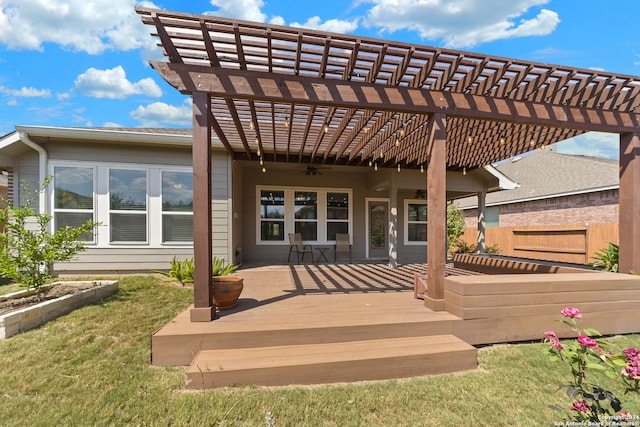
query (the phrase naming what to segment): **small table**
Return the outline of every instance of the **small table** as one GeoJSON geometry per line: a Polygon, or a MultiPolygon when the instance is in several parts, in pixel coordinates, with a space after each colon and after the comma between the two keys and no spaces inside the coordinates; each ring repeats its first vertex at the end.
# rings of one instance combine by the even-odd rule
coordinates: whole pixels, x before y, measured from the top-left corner
{"type": "Polygon", "coordinates": [[[316,262],[320,262],[320,258],[324,258],[325,262],[329,262],[327,256],[326,257],[326,252],[331,249],[331,247],[325,246],[315,246],[314,249],[317,250],[319,254],[317,258],[316,257],[316,262]]]}

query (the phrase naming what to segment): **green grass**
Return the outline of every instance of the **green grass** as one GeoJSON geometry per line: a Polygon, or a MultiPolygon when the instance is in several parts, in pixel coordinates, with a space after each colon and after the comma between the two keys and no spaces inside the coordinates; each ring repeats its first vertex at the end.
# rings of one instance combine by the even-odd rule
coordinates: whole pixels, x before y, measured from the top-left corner
{"type": "MultiPolygon", "coordinates": [[[[129,425],[144,426],[265,426],[264,418],[268,411],[275,415],[275,426],[491,426],[514,425],[530,426],[551,425],[559,418],[547,405],[567,403],[566,398],[556,388],[568,379],[568,373],[561,364],[548,362],[541,344],[506,345],[482,349],[479,353],[479,369],[471,372],[404,380],[309,387],[232,387],[192,392],[184,391],[184,368],[158,368],[149,365],[149,343],[151,334],[188,306],[192,299],[192,289],[172,286],[156,278],[139,276],[122,278],[119,293],[100,303],[77,310],[42,327],[0,342],[0,425],[59,426],[129,425]]],[[[612,340],[617,347],[640,346],[640,335],[630,335],[612,340]]]]}

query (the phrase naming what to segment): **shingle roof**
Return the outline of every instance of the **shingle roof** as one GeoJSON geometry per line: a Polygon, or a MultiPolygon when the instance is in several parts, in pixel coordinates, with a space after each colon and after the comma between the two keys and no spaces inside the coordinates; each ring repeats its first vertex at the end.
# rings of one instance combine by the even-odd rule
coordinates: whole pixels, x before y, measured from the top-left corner
{"type": "MultiPolygon", "coordinates": [[[[487,206],[519,202],[528,200],[555,197],[571,194],[591,192],[619,187],[619,174],[618,161],[592,157],[561,154],[549,149],[543,151],[539,150],[533,153],[493,166],[520,186],[515,189],[496,192],[487,195],[486,202],[487,206]]],[[[465,208],[477,206],[477,200],[474,196],[457,201],[459,206],[465,208]]]]}

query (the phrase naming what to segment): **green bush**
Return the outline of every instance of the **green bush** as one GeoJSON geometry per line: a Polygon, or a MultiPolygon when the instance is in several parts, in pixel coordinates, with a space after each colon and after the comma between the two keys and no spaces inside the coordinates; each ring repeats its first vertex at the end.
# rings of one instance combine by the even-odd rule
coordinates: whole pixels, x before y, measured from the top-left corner
{"type": "Polygon", "coordinates": [[[608,242],[608,247],[597,252],[593,258],[597,261],[592,262],[591,265],[597,267],[601,268],[605,271],[618,272],[619,268],[619,246],[616,244],[608,242]]]}
{"type": "MultiPolygon", "coordinates": [[[[71,261],[78,253],[87,249],[81,239],[92,235],[99,224],[89,219],[79,227],[63,226],[59,227],[54,233],[50,231],[51,214],[39,213],[32,207],[35,197],[26,186],[27,200],[19,207],[14,207],[10,201],[6,201],[8,206],[0,211],[0,223],[3,227],[0,237],[0,275],[18,282],[28,289],[34,289],[40,298],[47,288],[45,286],[52,277],[49,270],[49,265],[56,262],[71,261]]],[[[47,178],[38,192],[44,191],[51,180],[47,178]]]]}

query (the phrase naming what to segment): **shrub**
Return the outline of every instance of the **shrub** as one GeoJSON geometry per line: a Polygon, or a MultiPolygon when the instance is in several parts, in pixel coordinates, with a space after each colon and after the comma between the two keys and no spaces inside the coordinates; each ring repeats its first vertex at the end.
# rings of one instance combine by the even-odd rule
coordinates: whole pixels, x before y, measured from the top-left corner
{"type": "MultiPolygon", "coordinates": [[[[26,288],[35,290],[39,299],[46,290],[45,286],[52,278],[49,268],[50,264],[57,262],[71,261],[79,252],[85,251],[86,247],[80,239],[91,235],[99,224],[89,219],[79,227],[61,226],[54,232],[50,231],[51,215],[44,213],[37,213],[33,207],[35,196],[25,185],[26,200],[21,207],[15,207],[7,200],[7,207],[0,210],[0,223],[4,227],[0,235],[0,276],[11,278],[20,283],[26,288]]],[[[44,191],[51,180],[47,178],[37,193],[44,191]]]]}
{"type": "Polygon", "coordinates": [[[611,242],[608,242],[608,247],[597,252],[593,258],[597,261],[592,262],[591,265],[597,267],[601,268],[605,271],[618,272],[619,268],[619,246],[611,242]]]}
{"type": "Polygon", "coordinates": [[[601,373],[612,379],[619,379],[624,387],[624,394],[633,393],[640,393],[640,352],[635,348],[628,348],[617,354],[607,350],[611,347],[606,340],[591,338],[602,335],[596,330],[588,328],[579,328],[577,322],[582,316],[578,309],[569,306],[560,312],[564,317],[561,323],[571,328],[577,335],[577,339],[561,342],[554,331],[544,332],[544,342],[549,344],[548,350],[550,360],[565,362],[571,371],[571,381],[559,388],[565,390],[572,403],[568,409],[554,405],[550,407],[562,413],[566,419],[579,423],[574,425],[606,425],[604,423],[623,419],[629,416],[630,407],[626,407],[614,393],[603,388],[594,381],[592,374],[601,373]]]}

